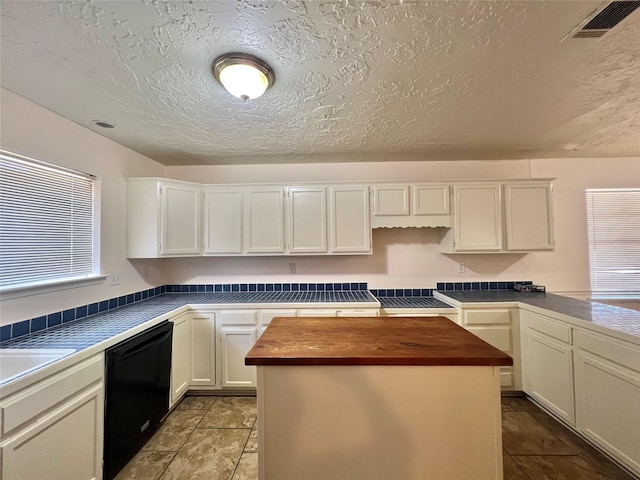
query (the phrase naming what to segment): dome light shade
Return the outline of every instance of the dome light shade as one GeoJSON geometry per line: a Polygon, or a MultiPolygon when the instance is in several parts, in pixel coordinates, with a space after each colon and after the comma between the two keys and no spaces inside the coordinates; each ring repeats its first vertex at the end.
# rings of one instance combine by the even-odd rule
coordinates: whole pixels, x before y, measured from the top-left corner
{"type": "Polygon", "coordinates": [[[231,94],[245,101],[259,97],[273,84],[275,77],[269,65],[257,58],[247,54],[235,53],[223,55],[215,60],[213,67],[214,76],[224,87],[231,94]]]}

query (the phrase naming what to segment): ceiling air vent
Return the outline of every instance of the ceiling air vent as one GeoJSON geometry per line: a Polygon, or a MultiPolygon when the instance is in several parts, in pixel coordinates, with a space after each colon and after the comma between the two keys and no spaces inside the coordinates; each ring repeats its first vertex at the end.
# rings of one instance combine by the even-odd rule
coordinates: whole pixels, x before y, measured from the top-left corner
{"type": "Polygon", "coordinates": [[[610,3],[603,9],[588,18],[576,29],[567,36],[573,38],[598,38],[602,36],[618,24],[637,9],[640,5],[640,1],[629,1],[614,1],[610,3]]]}

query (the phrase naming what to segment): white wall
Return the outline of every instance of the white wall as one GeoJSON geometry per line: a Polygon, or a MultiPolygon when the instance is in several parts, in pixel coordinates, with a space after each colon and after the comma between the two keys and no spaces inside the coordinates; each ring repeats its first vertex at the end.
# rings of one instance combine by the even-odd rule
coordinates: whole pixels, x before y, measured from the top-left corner
{"type": "Polygon", "coordinates": [[[168,283],[331,282],[367,281],[371,288],[433,288],[438,281],[531,280],[548,286],[549,290],[563,292],[583,292],[589,289],[588,260],[584,190],[591,187],[640,187],[640,158],[564,159],[546,159],[506,161],[403,162],[320,164],[166,167],[63,118],[8,91],[0,90],[1,115],[0,144],[6,149],[56,164],[98,175],[102,182],[102,251],[101,272],[108,274],[120,271],[122,282],[119,286],[97,285],[14,299],[0,301],[0,324],[6,324],[168,283]],[[196,258],[128,261],[125,256],[125,206],[126,188],[124,178],[129,176],[162,176],[205,183],[231,183],[371,181],[429,181],[483,178],[554,178],[556,251],[526,254],[472,255],[443,255],[438,252],[441,229],[375,229],[373,235],[373,256],[316,257],[196,258]],[[457,274],[457,263],[463,261],[466,266],[466,274],[457,274]],[[296,262],[297,274],[288,274],[290,262],[296,262]],[[140,273],[146,268],[150,272],[146,281],[140,273]]]}
{"type": "Polygon", "coordinates": [[[213,166],[167,167],[167,174],[173,178],[206,183],[322,182],[343,181],[434,181],[451,179],[530,178],[554,178],[556,251],[525,254],[441,255],[438,249],[442,229],[375,229],[373,235],[373,255],[340,257],[220,258],[178,259],[169,260],[167,274],[175,283],[294,282],[334,282],[367,281],[371,288],[434,288],[438,281],[530,280],[547,286],[550,291],[573,293],[589,291],[588,248],[586,231],[585,188],[640,187],[640,158],[602,158],[598,159],[547,159],[499,161],[402,162],[252,166],[213,166]],[[465,262],[466,274],[457,274],[458,262],[465,262]],[[288,274],[290,261],[296,263],[296,274],[288,274]]]}
{"type": "Polygon", "coordinates": [[[147,280],[143,279],[136,268],[142,270],[141,265],[129,262],[125,256],[126,185],[124,179],[128,176],[161,176],[165,173],[162,165],[16,95],[3,88],[0,92],[0,145],[7,150],[58,165],[86,172],[98,176],[101,181],[102,196],[101,221],[101,272],[107,274],[121,272],[121,284],[116,286],[96,285],[0,301],[0,321],[2,325],[149,288],[166,283],[157,262],[146,262],[149,266],[147,280]]]}

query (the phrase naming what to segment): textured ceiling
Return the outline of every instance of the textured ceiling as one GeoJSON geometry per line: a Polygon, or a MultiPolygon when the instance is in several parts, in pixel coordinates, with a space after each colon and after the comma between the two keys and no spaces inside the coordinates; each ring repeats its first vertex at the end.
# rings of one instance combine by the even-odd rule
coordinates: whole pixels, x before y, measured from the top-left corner
{"type": "Polygon", "coordinates": [[[562,39],[603,3],[599,1],[321,1],[232,0],[228,1],[1,1],[0,8],[2,86],[82,125],[167,165],[349,161],[543,158],[550,157],[640,156],[640,9],[601,39],[562,39]],[[261,98],[245,103],[226,93],[213,77],[210,66],[218,55],[235,51],[253,53],[270,63],[277,77],[274,86],[261,98]],[[116,129],[104,130],[91,124],[92,119],[115,123],[116,129]]]}

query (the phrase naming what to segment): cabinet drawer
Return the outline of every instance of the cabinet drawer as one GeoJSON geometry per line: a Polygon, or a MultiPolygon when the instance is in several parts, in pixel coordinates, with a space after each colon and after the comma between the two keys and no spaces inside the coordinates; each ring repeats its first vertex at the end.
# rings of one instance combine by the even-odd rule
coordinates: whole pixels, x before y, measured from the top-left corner
{"type": "Polygon", "coordinates": [[[346,309],[337,311],[337,316],[342,317],[375,317],[379,316],[379,309],[346,309]]]}
{"type": "Polygon", "coordinates": [[[259,319],[262,326],[270,324],[273,318],[278,317],[296,317],[296,310],[292,309],[285,309],[279,310],[271,309],[269,310],[262,310],[258,312],[259,319]]]}
{"type": "Polygon", "coordinates": [[[511,335],[510,327],[468,327],[467,330],[491,345],[496,348],[504,352],[509,352],[512,350],[511,335]]]}
{"type": "Polygon", "coordinates": [[[303,317],[337,317],[337,309],[302,309],[298,311],[298,316],[303,317]]]}
{"type": "Polygon", "coordinates": [[[483,324],[510,324],[511,320],[511,311],[507,309],[483,309],[481,310],[465,310],[463,313],[464,325],[483,324]]]}
{"type": "Polygon", "coordinates": [[[572,344],[572,331],[570,326],[560,323],[538,314],[529,314],[529,328],[542,333],[568,344],[572,344]]]}
{"type": "Polygon", "coordinates": [[[11,396],[3,402],[0,411],[3,420],[2,425],[2,433],[4,434],[45,412],[60,402],[73,395],[93,383],[102,381],[104,376],[104,358],[102,354],[93,357],[39,382],[11,396]]]}
{"type": "Polygon", "coordinates": [[[256,318],[257,310],[231,310],[229,311],[221,311],[219,317],[222,325],[256,325],[256,318]]]}
{"type": "Polygon", "coordinates": [[[575,345],[581,350],[589,352],[617,364],[640,373],[640,349],[631,347],[613,340],[580,331],[575,331],[574,335],[575,345]]]}

